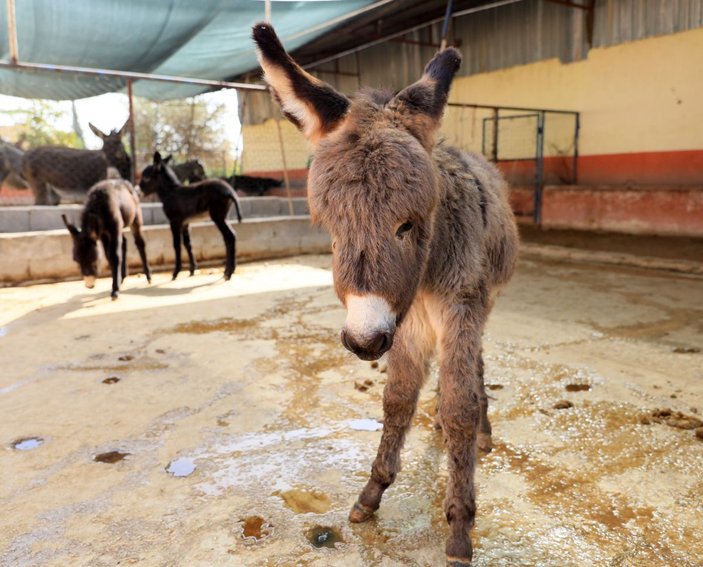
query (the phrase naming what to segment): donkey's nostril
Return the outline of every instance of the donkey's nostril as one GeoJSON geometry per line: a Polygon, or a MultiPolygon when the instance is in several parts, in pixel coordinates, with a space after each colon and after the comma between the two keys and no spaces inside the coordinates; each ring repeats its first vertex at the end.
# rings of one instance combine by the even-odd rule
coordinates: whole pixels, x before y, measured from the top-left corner
{"type": "Polygon", "coordinates": [[[367,340],[359,340],[345,330],[341,331],[341,342],[345,348],[359,357],[364,360],[376,360],[387,351],[390,349],[393,343],[393,333],[387,332],[377,333],[367,340]]]}

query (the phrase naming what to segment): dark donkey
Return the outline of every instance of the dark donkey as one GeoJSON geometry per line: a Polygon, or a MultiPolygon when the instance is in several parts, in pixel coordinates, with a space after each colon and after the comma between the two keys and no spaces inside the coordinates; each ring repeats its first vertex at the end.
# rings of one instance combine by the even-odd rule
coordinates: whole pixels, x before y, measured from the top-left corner
{"type": "Polygon", "coordinates": [[[465,153],[435,141],[453,77],[460,65],[460,53],[452,48],[439,53],[429,62],[421,79],[395,95],[367,90],[352,100],[302,70],[284,50],[271,26],[258,23],[253,32],[265,76],[283,110],[316,148],[308,180],[309,202],[313,219],[328,228],[333,240],[333,270],[335,290],[348,312],[341,339],[345,347],[364,360],[373,360],[388,352],[388,379],[383,393],[384,423],[380,445],[369,480],[350,513],[351,522],[366,522],[379,507],[383,492],[393,483],[400,468],[399,454],[416,408],[419,392],[426,379],[431,355],[438,351],[440,375],[439,382],[438,417],[448,454],[449,479],[443,508],[451,530],[446,545],[447,560],[453,565],[468,565],[473,555],[469,531],[473,526],[476,512],[474,478],[476,444],[490,451],[491,437],[483,379],[482,334],[496,291],[512,277],[518,246],[516,225],[505,195],[505,184],[496,168],[479,155],[465,153]]]}
{"type": "Polygon", "coordinates": [[[127,275],[127,245],[123,233],[124,227],[130,227],[140,256],[147,281],[151,284],[151,273],[146,256],[145,243],[141,233],[143,222],[137,192],[128,181],[110,179],[98,183],[89,190],[81,219],[81,231],[69,222],[64,214],[62,218],[73,239],[73,258],[79,264],[86,287],[93,288],[98,274],[98,240],[102,241],[105,255],[110,265],[112,276],[112,298],[117,299],[121,282],[127,275]]]}
{"type": "Polygon", "coordinates": [[[22,164],[22,176],[29,184],[34,194],[36,205],[57,205],[63,195],[82,202],[87,191],[97,182],[107,178],[108,167],[112,166],[118,170],[122,178],[131,179],[131,160],[122,143],[122,138],[128,127],[129,121],[120,129],[106,134],[90,123],[91,130],[103,140],[103,148],[99,150],[84,150],[58,146],[41,146],[25,153],[22,164]]]}
{"type": "Polygon", "coordinates": [[[171,227],[175,257],[175,266],[172,276],[175,280],[181,270],[181,234],[188,254],[191,277],[197,267],[191,247],[189,224],[192,220],[207,213],[220,231],[226,245],[226,260],[224,276],[226,280],[230,279],[236,267],[236,236],[226,219],[233,202],[240,224],[242,219],[239,203],[235,192],[226,182],[214,179],[182,186],[172,169],[166,165],[159,152],[155,152],[153,159],[153,164],[145,168],[141,175],[140,186],[145,195],[157,193],[171,227]]]}

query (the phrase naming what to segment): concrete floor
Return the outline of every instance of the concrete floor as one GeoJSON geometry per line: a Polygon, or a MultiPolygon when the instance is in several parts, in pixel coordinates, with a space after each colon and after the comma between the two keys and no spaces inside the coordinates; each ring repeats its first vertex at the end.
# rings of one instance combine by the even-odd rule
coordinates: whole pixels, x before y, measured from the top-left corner
{"type": "MultiPolygon", "coordinates": [[[[336,340],[344,315],[330,287],[329,256],[242,265],[229,284],[219,279],[219,268],[171,283],[166,274],[157,274],[151,288],[140,277],[129,278],[119,301],[111,302],[106,278],[92,291],[75,282],[0,290],[0,471],[0,565],[311,566],[443,565],[446,530],[441,505],[447,475],[440,436],[432,427],[436,375],[425,388],[403,456],[404,468],[373,522],[350,526],[346,515],[367,477],[380,435],[381,395],[386,375],[346,353],[336,340]]],[[[474,537],[476,566],[700,566],[703,562],[703,442],[691,429],[703,412],[703,341],[703,279],[643,271],[523,260],[516,276],[497,303],[485,339],[495,449],[478,463],[479,511],[474,537]],[[682,415],[652,412],[665,407],[682,415]]]]}

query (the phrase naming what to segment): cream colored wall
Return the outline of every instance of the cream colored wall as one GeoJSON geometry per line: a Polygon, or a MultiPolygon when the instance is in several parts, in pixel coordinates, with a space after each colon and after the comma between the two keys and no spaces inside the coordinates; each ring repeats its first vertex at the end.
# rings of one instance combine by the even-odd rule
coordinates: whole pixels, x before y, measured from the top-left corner
{"type": "MultiPolygon", "coordinates": [[[[282,162],[278,131],[275,119],[270,119],[261,124],[245,126],[243,130],[244,142],[242,161],[244,173],[262,171],[282,171],[282,162]]],[[[284,118],[280,123],[283,136],[285,155],[288,169],[298,169],[306,167],[311,154],[308,144],[302,135],[293,124],[284,118]]]]}
{"type": "MultiPolygon", "coordinates": [[[[703,149],[703,27],[695,30],[628,43],[606,48],[592,49],[585,60],[567,64],[554,59],[488,73],[459,78],[454,81],[450,97],[450,102],[468,102],[481,104],[576,110],[581,112],[580,153],[585,154],[602,154],[703,149]]],[[[458,111],[452,109],[446,114],[443,130],[449,139],[470,138],[471,118],[465,110],[463,121],[458,111]]]]}
{"type": "MultiPolygon", "coordinates": [[[[488,73],[456,78],[453,85],[449,101],[481,104],[576,110],[581,111],[580,154],[587,155],[703,149],[703,27],[695,30],[628,43],[612,47],[591,49],[586,60],[565,64],[553,59],[488,73]]],[[[280,170],[282,166],[275,122],[272,118],[263,124],[244,127],[244,172],[280,170]]],[[[442,130],[449,140],[465,148],[480,151],[482,119],[490,114],[449,108],[445,116],[442,130]]],[[[283,119],[282,126],[289,169],[305,168],[311,152],[303,137],[291,123],[283,119]]],[[[546,125],[552,135],[557,127],[567,140],[569,131],[566,124],[556,125],[561,119],[551,116],[546,125]]],[[[527,134],[514,150],[516,158],[522,149],[520,143],[530,144],[529,127],[525,124],[527,134]]],[[[554,155],[557,151],[547,146],[545,155],[554,155]]]]}

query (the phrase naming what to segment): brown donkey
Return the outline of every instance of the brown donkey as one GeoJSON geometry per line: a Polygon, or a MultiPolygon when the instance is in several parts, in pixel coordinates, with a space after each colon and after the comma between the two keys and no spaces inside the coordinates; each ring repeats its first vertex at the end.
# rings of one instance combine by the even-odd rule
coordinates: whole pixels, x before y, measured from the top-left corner
{"type": "Polygon", "coordinates": [[[399,453],[416,408],[419,392],[427,376],[430,357],[437,350],[440,369],[438,415],[448,453],[449,478],[444,507],[451,531],[445,549],[450,564],[469,565],[473,553],[469,532],[473,526],[476,509],[474,483],[476,445],[490,451],[491,437],[483,379],[481,335],[497,289],[508,281],[514,269],[518,245],[516,225],[505,195],[505,184],[496,168],[477,155],[464,153],[435,140],[453,77],[460,64],[460,53],[451,48],[437,54],[426,67],[421,79],[395,95],[367,90],[351,100],[303,70],[286,53],[270,24],[258,24],[252,30],[265,76],[285,115],[300,128],[316,149],[307,184],[312,218],[328,228],[333,240],[333,270],[336,293],[347,308],[347,318],[340,337],[345,347],[364,360],[373,360],[388,352],[388,378],[383,397],[384,429],[370,479],[350,513],[351,522],[364,522],[378,509],[384,491],[393,483],[400,468],[399,453]]]}

